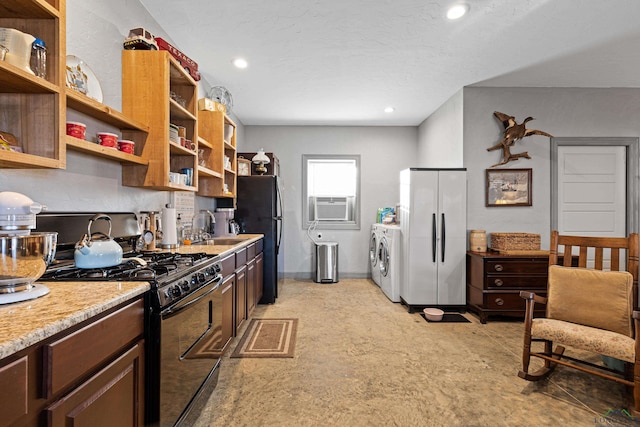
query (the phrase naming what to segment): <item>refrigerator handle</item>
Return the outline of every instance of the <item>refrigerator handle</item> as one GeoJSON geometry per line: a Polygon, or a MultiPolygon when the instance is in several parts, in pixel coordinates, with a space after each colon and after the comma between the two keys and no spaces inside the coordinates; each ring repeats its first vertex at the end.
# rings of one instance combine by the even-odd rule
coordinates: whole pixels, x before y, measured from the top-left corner
{"type": "Polygon", "coordinates": [[[440,262],[444,263],[445,261],[445,250],[446,236],[445,215],[446,214],[442,213],[441,232],[441,257],[442,261],[440,262]]]}
{"type": "Polygon", "coordinates": [[[437,235],[436,215],[434,212],[432,215],[432,257],[434,264],[437,260],[437,257],[436,252],[437,252],[437,248],[436,233],[437,235]]]}
{"type": "Polygon", "coordinates": [[[283,227],[282,219],[283,211],[283,203],[282,196],[280,188],[279,180],[280,179],[276,178],[276,187],[277,193],[278,203],[280,210],[275,218],[275,220],[280,222],[279,227],[279,232],[278,239],[276,245],[276,255],[278,255],[282,239],[283,227]]]}

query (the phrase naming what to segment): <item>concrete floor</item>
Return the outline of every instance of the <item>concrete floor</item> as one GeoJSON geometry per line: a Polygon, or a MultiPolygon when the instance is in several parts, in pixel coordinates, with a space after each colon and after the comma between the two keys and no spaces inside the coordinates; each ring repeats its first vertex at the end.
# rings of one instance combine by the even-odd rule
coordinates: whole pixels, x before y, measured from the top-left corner
{"type": "MultiPolygon", "coordinates": [[[[624,386],[561,366],[545,381],[534,383],[516,377],[521,362],[522,322],[517,320],[491,320],[483,326],[471,312],[464,314],[472,323],[428,323],[417,313],[409,314],[404,306],[390,302],[372,281],[365,279],[344,279],[336,284],[319,284],[309,281],[288,280],[281,284],[276,304],[258,306],[251,317],[258,318],[299,317],[295,357],[291,359],[231,359],[229,350],[223,359],[218,385],[195,426],[545,426],[549,425],[595,426],[605,412],[625,407],[628,400],[624,386]]],[[[242,336],[242,331],[231,345],[232,350],[242,336]]]]}

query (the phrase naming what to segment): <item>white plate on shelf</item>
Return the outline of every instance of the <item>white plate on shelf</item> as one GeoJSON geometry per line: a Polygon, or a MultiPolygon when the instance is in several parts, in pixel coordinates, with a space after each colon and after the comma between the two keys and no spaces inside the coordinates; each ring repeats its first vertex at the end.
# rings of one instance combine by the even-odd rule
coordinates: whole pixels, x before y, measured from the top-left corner
{"type": "Polygon", "coordinates": [[[81,59],[73,55],[67,55],[66,60],[66,86],[84,94],[100,102],[103,102],[103,93],[99,81],[89,66],[81,59]]]}

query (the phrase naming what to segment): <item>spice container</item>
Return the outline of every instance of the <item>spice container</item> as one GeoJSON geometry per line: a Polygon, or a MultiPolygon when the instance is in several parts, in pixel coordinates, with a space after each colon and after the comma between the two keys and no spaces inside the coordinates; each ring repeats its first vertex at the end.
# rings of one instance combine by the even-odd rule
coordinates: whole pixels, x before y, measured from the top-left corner
{"type": "Polygon", "coordinates": [[[35,75],[42,78],[46,78],[46,73],[47,51],[45,43],[42,39],[36,37],[32,44],[32,49],[30,62],[30,66],[35,75]]]}

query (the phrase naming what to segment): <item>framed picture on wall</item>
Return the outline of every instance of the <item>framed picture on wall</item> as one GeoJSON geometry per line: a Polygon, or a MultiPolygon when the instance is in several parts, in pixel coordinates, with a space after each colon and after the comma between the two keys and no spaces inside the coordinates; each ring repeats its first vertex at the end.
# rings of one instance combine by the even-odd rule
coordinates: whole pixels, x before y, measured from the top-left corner
{"type": "Polygon", "coordinates": [[[532,206],[532,169],[486,169],[486,207],[512,206],[532,206]]]}

